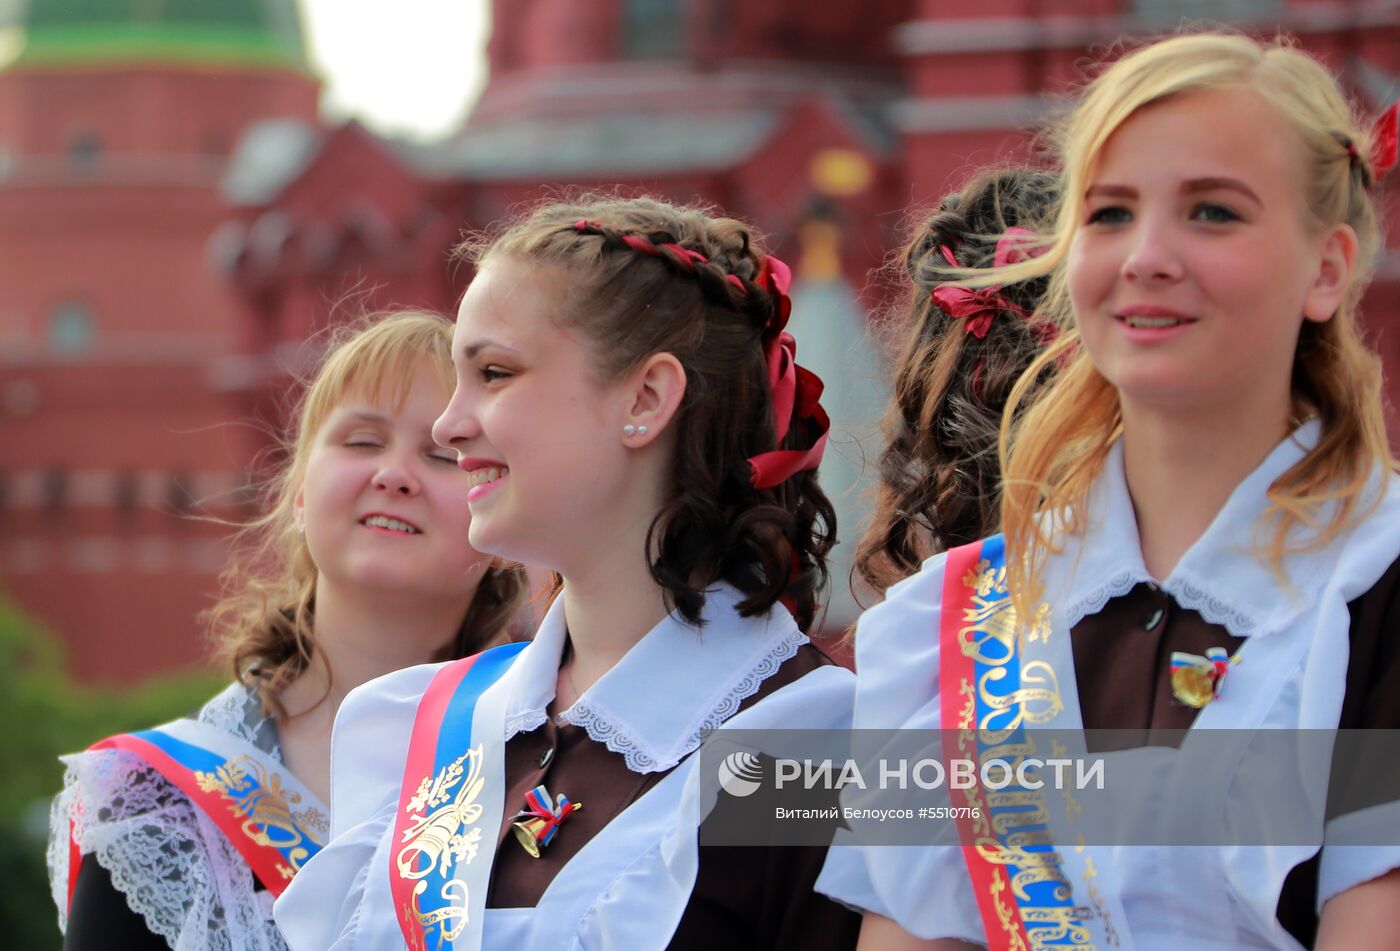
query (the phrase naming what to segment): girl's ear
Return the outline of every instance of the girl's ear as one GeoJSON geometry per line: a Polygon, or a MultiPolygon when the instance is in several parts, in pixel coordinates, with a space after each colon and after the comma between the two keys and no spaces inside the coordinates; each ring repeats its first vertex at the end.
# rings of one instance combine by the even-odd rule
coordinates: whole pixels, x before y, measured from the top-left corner
{"type": "Polygon", "coordinates": [[[686,373],[679,360],[670,352],[660,352],[651,355],[628,376],[625,391],[627,406],[619,435],[626,445],[635,447],[649,444],[670,424],[680,406],[686,389],[686,373]]]}
{"type": "Polygon", "coordinates": [[[1325,322],[1331,319],[1340,307],[1350,283],[1350,279],[1358,251],[1358,238],[1350,225],[1342,224],[1334,227],[1323,237],[1318,272],[1304,299],[1303,318],[1316,322],[1325,322]]]}

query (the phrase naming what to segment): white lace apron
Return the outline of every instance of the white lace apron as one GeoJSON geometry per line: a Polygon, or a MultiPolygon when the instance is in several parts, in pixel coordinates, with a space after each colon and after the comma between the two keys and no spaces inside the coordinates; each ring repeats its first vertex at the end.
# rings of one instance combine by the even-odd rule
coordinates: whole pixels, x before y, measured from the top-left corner
{"type": "MultiPolygon", "coordinates": [[[[60,929],[67,927],[70,816],[74,818],[72,835],[82,853],[105,869],[131,909],[141,915],[150,930],[177,951],[282,951],[286,947],[271,918],[272,895],[254,887],[254,876],[244,859],[215,824],[154,768],[127,751],[107,749],[62,757],[67,767],[63,789],[51,807],[48,865],[60,929]]],[[[257,697],[240,684],[232,684],[210,701],[195,716],[200,722],[223,730],[281,761],[274,724],[264,717],[257,697]]]]}

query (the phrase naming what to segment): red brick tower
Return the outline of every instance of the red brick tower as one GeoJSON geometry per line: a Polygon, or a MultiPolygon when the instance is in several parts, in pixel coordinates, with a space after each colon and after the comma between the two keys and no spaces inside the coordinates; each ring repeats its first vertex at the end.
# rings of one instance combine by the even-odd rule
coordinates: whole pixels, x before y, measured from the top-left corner
{"type": "Polygon", "coordinates": [[[240,314],[229,290],[206,263],[208,239],[227,212],[219,187],[232,148],[253,121],[280,116],[309,120],[316,114],[317,82],[308,73],[295,0],[228,0],[216,5],[190,0],[32,0],[26,20],[27,43],[17,60],[0,74],[0,415],[5,436],[0,454],[0,585],[20,606],[63,635],[81,677],[125,679],[196,660],[204,646],[194,616],[208,604],[223,554],[223,530],[188,519],[204,499],[214,514],[236,515],[243,472],[256,441],[230,421],[239,418],[228,396],[229,353],[239,334],[240,314]]]}

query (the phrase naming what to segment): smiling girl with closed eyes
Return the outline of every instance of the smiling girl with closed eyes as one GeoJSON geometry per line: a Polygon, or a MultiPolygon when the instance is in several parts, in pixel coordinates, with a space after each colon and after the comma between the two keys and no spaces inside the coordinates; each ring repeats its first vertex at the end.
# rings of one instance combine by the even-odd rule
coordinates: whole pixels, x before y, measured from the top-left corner
{"type": "Polygon", "coordinates": [[[978,756],[996,756],[1000,744],[1036,741],[1032,728],[1176,730],[1181,750],[1134,748],[1111,754],[1142,797],[1121,807],[1145,836],[1173,817],[1206,834],[1197,848],[1092,837],[1101,816],[1076,811],[1057,791],[1018,792],[1037,818],[1007,813],[1009,797],[987,796],[978,846],[834,851],[819,887],[866,912],[862,948],[1040,947],[1115,948],[1395,948],[1394,907],[1400,888],[1395,804],[1324,818],[1320,804],[1349,788],[1283,759],[1209,738],[1213,729],[1311,730],[1400,728],[1400,503],[1382,414],[1379,362],[1359,335],[1357,305],[1379,242],[1374,206],[1377,178],[1394,154],[1394,138],[1373,142],[1322,65],[1287,45],[1206,33],[1165,40],[1124,56],[1090,85],[1063,130],[1064,203],[1043,256],[999,270],[986,283],[1053,275],[1047,311],[1066,331],[1024,375],[1003,422],[1003,534],[938,556],[862,618],[857,634],[857,726],[960,730],[975,724],[978,756]],[[1250,836],[1271,814],[1302,801],[1304,818],[1282,837],[1250,836]],[[1211,811],[1185,816],[1171,789],[1194,791],[1219,789],[1211,811]],[[1037,373],[1054,376],[1027,401],[1037,373]]]}
{"type": "Polygon", "coordinates": [[[456,467],[456,455],[433,442],[431,427],[451,393],[451,323],[436,315],[405,312],[339,329],[304,396],[286,465],[271,486],[269,512],[245,529],[225,576],[225,596],[212,615],[236,682],[194,715],[154,729],[112,738],[67,760],[66,788],[55,802],[50,853],[51,879],[67,949],[279,949],[285,946],[271,919],[271,904],[291,874],[327,840],[331,725],[341,699],[356,685],[400,666],[467,655],[509,638],[524,589],[521,569],[498,567],[469,545],[468,478],[456,467]]]}

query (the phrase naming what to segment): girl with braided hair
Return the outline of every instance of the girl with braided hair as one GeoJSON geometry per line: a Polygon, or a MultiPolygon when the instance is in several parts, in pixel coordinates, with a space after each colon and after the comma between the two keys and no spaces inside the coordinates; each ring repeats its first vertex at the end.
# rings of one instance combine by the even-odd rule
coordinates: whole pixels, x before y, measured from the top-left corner
{"type": "Polygon", "coordinates": [[[1001,532],[935,556],[862,616],[856,636],[857,727],[915,733],[977,763],[1016,762],[1016,781],[943,790],[958,820],[910,848],[874,848],[860,827],[861,845],[832,849],[819,888],[866,911],[861,948],[1300,949],[1395,948],[1400,878],[1400,800],[1383,767],[1396,756],[1383,745],[1368,757],[1340,730],[1389,734],[1400,726],[1400,494],[1386,437],[1379,361],[1361,333],[1357,308],[1379,246],[1376,182],[1396,155],[1395,111],[1370,132],[1323,65],[1284,41],[1203,32],[1161,39],[1123,55],[1094,78],[1060,129],[1064,193],[1041,255],[968,277],[969,288],[1050,277],[1043,309],[1062,329],[1013,389],[1001,433],[1001,532]],[[1021,767],[1045,753],[1104,769],[1101,789],[1021,767]]]}
{"type": "Polygon", "coordinates": [[[461,304],[453,348],[458,387],[434,432],[471,476],[472,545],[497,556],[551,568],[559,577],[555,597],[531,645],[496,649],[459,663],[418,668],[377,680],[347,699],[335,728],[333,840],[277,903],[277,918],[292,947],[557,949],[569,948],[853,947],[857,916],[812,890],[824,848],[701,848],[697,829],[704,816],[697,749],[715,728],[841,728],[849,725],[854,678],[808,642],[835,530],[832,508],[814,476],[828,431],[818,380],[795,362],[795,343],[787,333],[789,270],[736,221],[647,199],[544,204],[495,238],[470,241],[464,251],[478,271],[461,304]]]}
{"type": "Polygon", "coordinates": [[[854,564],[862,579],[879,593],[913,572],[933,553],[979,539],[995,529],[998,516],[1000,470],[996,453],[1002,414],[1013,386],[1054,333],[1049,325],[1031,320],[1049,281],[1045,278],[971,292],[954,284],[969,269],[982,269],[1034,250],[1026,241],[1049,218],[1058,195],[1058,178],[1049,172],[1023,167],[984,171],[942,201],[908,246],[903,257],[912,293],[895,374],[895,391],[885,418],[886,446],[879,459],[879,482],[874,515],[858,548],[854,564]]]}

